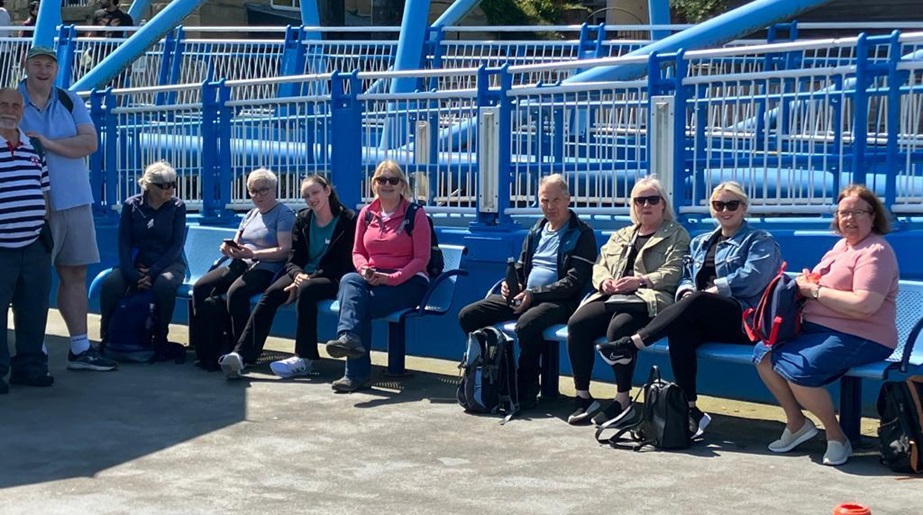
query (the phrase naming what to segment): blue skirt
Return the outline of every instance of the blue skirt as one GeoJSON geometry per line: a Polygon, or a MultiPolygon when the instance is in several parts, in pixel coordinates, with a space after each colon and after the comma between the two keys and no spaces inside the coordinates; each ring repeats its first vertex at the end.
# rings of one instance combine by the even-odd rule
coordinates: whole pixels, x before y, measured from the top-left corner
{"type": "Polygon", "coordinates": [[[806,387],[821,387],[838,379],[854,367],[884,360],[892,354],[893,350],[878,343],[834,330],[814,323],[805,323],[802,333],[795,339],[770,347],[758,342],[754,348],[753,363],[759,363],[768,355],[776,372],[791,383],[806,387]]]}

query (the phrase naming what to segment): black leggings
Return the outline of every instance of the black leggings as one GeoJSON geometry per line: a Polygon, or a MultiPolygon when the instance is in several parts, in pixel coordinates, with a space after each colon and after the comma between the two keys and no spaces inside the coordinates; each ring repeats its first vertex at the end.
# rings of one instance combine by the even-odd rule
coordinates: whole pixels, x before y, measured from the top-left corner
{"type": "Polygon", "coordinates": [[[190,332],[210,331],[214,328],[203,327],[201,321],[197,321],[197,315],[201,312],[203,304],[207,298],[226,294],[226,307],[231,320],[230,329],[233,343],[238,341],[250,316],[250,298],[255,295],[263,293],[271,283],[275,273],[269,270],[257,269],[248,269],[235,263],[230,266],[217,268],[205,274],[197,280],[193,287],[192,298],[193,309],[190,315],[190,332]]]}
{"type": "Polygon", "coordinates": [[[682,388],[690,402],[697,400],[696,386],[697,364],[696,348],[705,343],[713,342],[747,344],[751,343],[742,330],[742,309],[735,299],[704,292],[695,292],[663,310],[645,327],[637,332],[646,346],[664,337],[668,337],[671,364],[676,382],[682,388]]]}
{"type": "MultiPolygon", "coordinates": [[[[603,297],[582,306],[573,314],[568,322],[568,331],[567,348],[573,371],[575,389],[580,390],[588,390],[596,354],[594,340],[605,334],[608,341],[614,341],[622,337],[630,336],[650,321],[646,303],[624,304],[606,303],[603,297]]],[[[618,392],[628,392],[631,388],[631,382],[636,360],[633,360],[629,365],[613,365],[618,392]]]]}

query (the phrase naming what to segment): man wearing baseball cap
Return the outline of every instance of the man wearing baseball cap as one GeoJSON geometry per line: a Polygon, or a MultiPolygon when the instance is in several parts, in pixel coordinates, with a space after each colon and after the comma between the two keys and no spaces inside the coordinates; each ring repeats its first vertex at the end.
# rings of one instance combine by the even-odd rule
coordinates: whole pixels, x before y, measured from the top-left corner
{"type": "Polygon", "coordinates": [[[25,108],[21,127],[29,137],[36,138],[44,148],[51,186],[50,199],[51,203],[50,224],[54,245],[51,258],[59,278],[57,305],[70,334],[70,351],[68,357],[68,370],[114,370],[118,364],[101,356],[90,344],[88,338],[86,277],[87,265],[100,262],[92,210],[93,196],[89,180],[89,171],[86,158],[98,149],[97,132],[83,101],[71,92],[55,87],[55,81],[58,71],[57,55],[52,48],[37,46],[28,51],[26,63],[27,78],[19,84],[18,88],[24,99],[25,108]]]}

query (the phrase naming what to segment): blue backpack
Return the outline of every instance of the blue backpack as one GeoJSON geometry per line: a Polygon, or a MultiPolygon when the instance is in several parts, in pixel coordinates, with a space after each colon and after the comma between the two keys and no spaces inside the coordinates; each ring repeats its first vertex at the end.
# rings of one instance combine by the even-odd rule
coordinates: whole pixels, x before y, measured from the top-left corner
{"type": "Polygon", "coordinates": [[[784,261],[779,271],[766,288],[756,308],[749,308],[743,312],[743,323],[745,331],[752,342],[761,342],[768,346],[772,346],[783,342],[795,337],[801,332],[802,316],[802,309],[805,301],[801,296],[795,279],[785,274],[786,265],[784,261]]]}
{"type": "Polygon", "coordinates": [[[133,362],[148,362],[153,360],[156,354],[155,341],[155,328],[157,324],[157,319],[155,299],[153,292],[149,289],[131,292],[124,296],[117,304],[111,315],[108,328],[108,341],[104,349],[106,356],[118,361],[133,362]]]}
{"type": "Polygon", "coordinates": [[[488,326],[468,334],[467,348],[459,367],[462,373],[457,388],[456,397],[459,404],[469,413],[492,414],[505,413],[505,417],[501,424],[512,418],[518,410],[517,372],[512,339],[493,326],[488,326]]]}

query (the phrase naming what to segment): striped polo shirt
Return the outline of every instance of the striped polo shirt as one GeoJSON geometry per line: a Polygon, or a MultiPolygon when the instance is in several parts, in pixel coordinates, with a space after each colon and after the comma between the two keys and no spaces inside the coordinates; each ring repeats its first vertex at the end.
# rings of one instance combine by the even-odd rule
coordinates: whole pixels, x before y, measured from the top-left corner
{"type": "Polygon", "coordinates": [[[20,130],[20,144],[14,148],[9,141],[0,136],[0,247],[13,249],[25,247],[36,240],[44,223],[46,211],[43,193],[50,190],[48,173],[44,158],[40,156],[32,146],[28,137],[20,130]]]}

